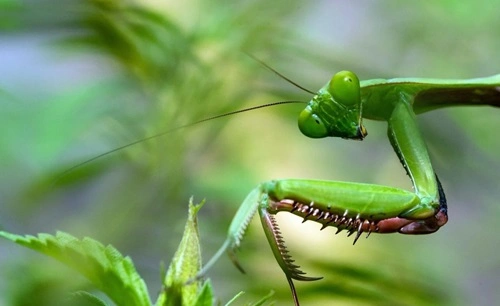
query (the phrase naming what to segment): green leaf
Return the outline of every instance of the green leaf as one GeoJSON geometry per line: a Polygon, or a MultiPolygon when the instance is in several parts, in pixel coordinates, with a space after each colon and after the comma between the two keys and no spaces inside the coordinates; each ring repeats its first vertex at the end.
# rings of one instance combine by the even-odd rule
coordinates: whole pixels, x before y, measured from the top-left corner
{"type": "Polygon", "coordinates": [[[264,304],[266,302],[272,297],[274,296],[274,291],[270,291],[269,294],[268,294],[260,299],[260,300],[256,302],[251,304],[250,306],[260,306],[264,304]]]}
{"type": "MultiPolygon", "coordinates": [[[[264,305],[264,303],[268,301],[274,295],[274,291],[270,291],[270,293],[263,297],[259,300],[256,302],[247,305],[250,306],[259,306],[264,305]]],[[[244,294],[243,290],[236,295],[229,301],[225,304],[225,306],[229,306],[234,303],[237,299],[243,295],[244,294]]]]}
{"type": "Polygon", "coordinates": [[[229,306],[234,302],[241,296],[246,292],[241,291],[237,294],[230,300],[225,304],[225,306],[229,306]]]}
{"type": "Polygon", "coordinates": [[[213,289],[210,280],[205,281],[205,282],[198,295],[195,302],[193,304],[196,306],[209,306],[213,305],[214,296],[213,295],[213,289]]]}
{"type": "Polygon", "coordinates": [[[151,305],[146,286],[143,280],[137,272],[130,258],[124,256],[112,246],[105,246],[95,240],[88,238],[84,238],[80,240],[64,232],[57,232],[55,236],[47,234],[39,234],[38,237],[28,235],[24,236],[12,234],[4,231],[0,231],[0,236],[54,258],[79,272],[87,278],[92,284],[105,293],[118,305],[131,305],[136,306],[147,305],[151,305]]]}
{"type": "Polygon", "coordinates": [[[195,281],[187,285],[186,283],[195,276],[200,271],[202,263],[201,260],[201,253],[199,235],[197,223],[197,213],[204,203],[204,200],[200,204],[194,205],[191,197],[189,205],[188,219],[185,226],[183,237],[169,267],[164,280],[164,289],[158,298],[156,305],[160,305],[164,306],[169,305],[205,305],[201,302],[209,301],[210,306],[212,302],[212,293],[211,286],[206,284],[201,289],[201,281],[195,281]],[[203,294],[204,300],[199,296],[203,294]],[[209,290],[206,294],[203,292],[209,290]]]}

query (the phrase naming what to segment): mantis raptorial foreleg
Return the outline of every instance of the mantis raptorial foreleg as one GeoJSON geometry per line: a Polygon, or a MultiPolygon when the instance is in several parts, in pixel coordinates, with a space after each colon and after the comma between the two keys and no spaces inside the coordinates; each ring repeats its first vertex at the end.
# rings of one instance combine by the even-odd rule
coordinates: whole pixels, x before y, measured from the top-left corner
{"type": "Polygon", "coordinates": [[[241,206],[231,224],[226,242],[223,248],[229,252],[234,260],[234,252],[239,245],[243,234],[252,216],[258,211],[267,238],[276,259],[292,286],[291,279],[307,281],[321,279],[316,277],[308,277],[294,265],[287,250],[273,214],[283,211],[288,212],[323,225],[322,229],[328,226],[338,227],[337,233],[343,230],[349,231],[349,235],[356,233],[354,243],[363,232],[372,233],[389,233],[398,232],[406,234],[422,234],[434,232],[447,221],[446,202],[439,183],[431,167],[425,146],[419,150],[415,150],[403,142],[410,137],[414,143],[423,143],[419,131],[415,129],[414,115],[404,103],[394,111],[398,119],[389,121],[389,133],[391,141],[413,182],[415,192],[380,185],[331,181],[291,179],[269,181],[261,184],[250,193],[241,206]]]}
{"type": "Polygon", "coordinates": [[[458,81],[413,79],[376,80],[366,81],[362,86],[354,73],[343,71],[336,74],[313,98],[299,116],[299,128],[304,135],[313,138],[332,136],[361,140],[368,134],[362,124],[362,117],[387,121],[389,140],[413,184],[413,192],[397,188],[378,185],[332,181],[289,179],[268,181],[259,185],[249,194],[240,207],[230,226],[226,242],[198,275],[202,276],[226,250],[238,268],[242,270],[235,257],[235,252],[252,217],[258,211],[267,238],[276,259],[286,276],[295,302],[298,306],[298,300],[292,280],[313,281],[321,278],[306,276],[293,261],[287,250],[274,216],[278,212],[285,211],[323,225],[322,229],[328,226],[338,227],[337,233],[346,229],[350,235],[356,233],[354,244],[362,233],[385,233],[422,234],[433,233],[447,222],[447,206],[445,196],[439,180],[432,167],[425,143],[416,123],[415,112],[422,112],[450,105],[485,104],[500,106],[500,75],[487,78],[458,81]]]}

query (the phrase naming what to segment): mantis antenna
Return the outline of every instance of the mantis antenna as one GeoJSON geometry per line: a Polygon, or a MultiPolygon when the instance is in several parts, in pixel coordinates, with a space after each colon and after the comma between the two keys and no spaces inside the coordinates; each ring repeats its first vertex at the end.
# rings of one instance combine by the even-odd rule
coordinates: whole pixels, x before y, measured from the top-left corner
{"type": "Polygon", "coordinates": [[[66,170],[60,174],[56,180],[57,181],[69,173],[75,170],[100,158],[104,157],[122,150],[137,144],[143,142],[164,136],[170,133],[202,123],[224,117],[255,110],[268,107],[287,104],[304,104],[307,102],[295,100],[286,100],[251,107],[213,116],[209,117],[186,124],[175,127],[169,130],[139,139],[105,152],[97,155],[78,164],[66,170]]]}
{"type": "Polygon", "coordinates": [[[248,53],[245,54],[260,64],[267,69],[279,76],[279,77],[283,79],[294,86],[304,91],[313,95],[316,95],[317,93],[306,88],[300,85],[282,74],[261,60],[252,55],[248,53]]]}
{"type": "MultiPolygon", "coordinates": [[[[287,104],[294,104],[298,103],[305,104],[308,102],[296,100],[288,100],[284,101],[279,101],[233,111],[201,119],[187,124],[175,127],[169,130],[139,139],[100,154],[93,157],[71,167],[58,175],[56,182],[71,172],[77,169],[98,159],[120,151],[137,144],[150,140],[161,137],[176,131],[202,123],[224,117],[268,107],[287,104]]],[[[292,85],[308,93],[317,94],[313,91],[309,90],[288,78],[276,70],[259,59],[248,53],[245,54],[254,60],[292,85]]]]}

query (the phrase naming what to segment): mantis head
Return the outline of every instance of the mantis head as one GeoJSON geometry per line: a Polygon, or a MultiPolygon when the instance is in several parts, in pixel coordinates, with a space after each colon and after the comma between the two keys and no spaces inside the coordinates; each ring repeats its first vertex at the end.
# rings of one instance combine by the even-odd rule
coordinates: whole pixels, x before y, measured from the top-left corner
{"type": "Polygon", "coordinates": [[[352,72],[348,71],[340,71],[334,75],[328,83],[322,88],[318,92],[309,103],[299,116],[298,124],[301,132],[306,136],[312,138],[322,138],[330,136],[361,140],[368,134],[362,123],[362,107],[360,95],[360,85],[358,77],[352,72]]]}

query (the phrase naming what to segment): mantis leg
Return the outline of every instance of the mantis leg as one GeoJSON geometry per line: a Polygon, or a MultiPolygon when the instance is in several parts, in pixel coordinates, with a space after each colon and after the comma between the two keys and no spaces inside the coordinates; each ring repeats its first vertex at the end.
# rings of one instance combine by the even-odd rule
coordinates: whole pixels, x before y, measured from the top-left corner
{"type": "Polygon", "coordinates": [[[417,127],[412,107],[403,101],[396,105],[388,122],[388,134],[391,143],[413,184],[414,192],[396,188],[378,185],[346,182],[292,179],[270,181],[261,184],[250,193],[240,207],[230,226],[227,238],[223,245],[197,276],[201,278],[223,253],[227,251],[234,264],[243,272],[236,259],[235,252],[253,215],[258,211],[267,238],[275,258],[287,277],[296,305],[298,301],[292,279],[307,281],[318,280],[318,277],[307,277],[294,262],[289,254],[274,215],[281,211],[285,211],[322,224],[322,229],[328,226],[338,227],[337,233],[346,229],[350,235],[357,232],[354,244],[362,233],[387,233],[398,232],[406,234],[422,234],[434,232],[447,222],[447,210],[445,197],[438,179],[433,170],[425,144],[417,127]]]}
{"type": "Polygon", "coordinates": [[[420,203],[412,209],[401,214],[400,216],[415,220],[411,225],[405,228],[401,229],[400,233],[411,234],[424,234],[434,232],[446,223],[448,219],[447,214],[447,205],[445,196],[439,180],[432,167],[426,146],[416,122],[415,115],[411,106],[404,101],[400,101],[395,107],[388,121],[388,137],[395,151],[412,182],[415,194],[420,198],[420,203]]]}

